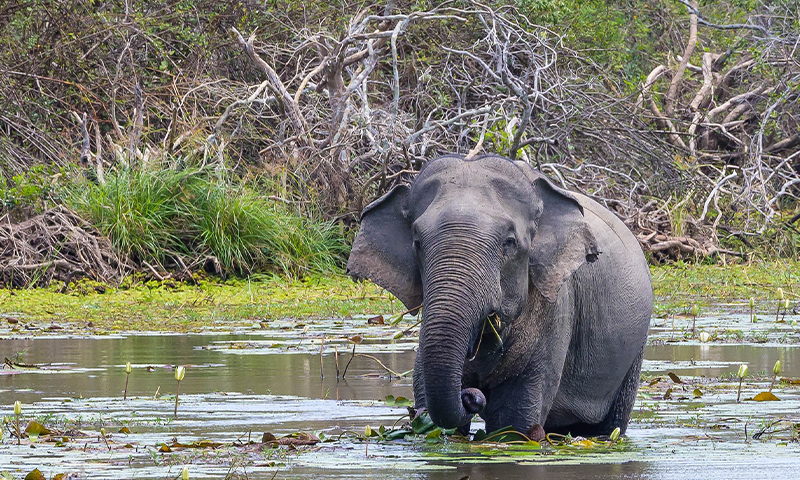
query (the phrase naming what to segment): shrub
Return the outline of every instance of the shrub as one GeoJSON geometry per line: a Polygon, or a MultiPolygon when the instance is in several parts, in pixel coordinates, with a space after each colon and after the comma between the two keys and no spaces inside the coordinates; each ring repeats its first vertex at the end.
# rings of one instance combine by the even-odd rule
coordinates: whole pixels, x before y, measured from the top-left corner
{"type": "Polygon", "coordinates": [[[99,230],[110,238],[119,252],[138,265],[153,264],[166,268],[178,268],[181,262],[187,265],[197,264],[208,255],[214,255],[226,271],[241,274],[261,272],[276,272],[293,276],[301,276],[313,272],[324,273],[340,267],[346,249],[338,231],[329,224],[306,218],[283,204],[276,204],[247,186],[229,181],[210,169],[187,168],[183,169],[168,168],[164,169],[121,170],[109,173],[104,184],[82,182],[72,187],[66,200],[69,205],[96,225],[99,230]]]}

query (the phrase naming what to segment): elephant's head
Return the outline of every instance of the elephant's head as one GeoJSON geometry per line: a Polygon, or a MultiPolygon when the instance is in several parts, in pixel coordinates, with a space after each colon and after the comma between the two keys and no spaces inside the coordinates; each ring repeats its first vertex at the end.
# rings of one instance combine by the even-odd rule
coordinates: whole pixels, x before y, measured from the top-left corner
{"type": "Polygon", "coordinates": [[[526,307],[530,295],[541,295],[544,301],[555,302],[561,285],[583,263],[594,260],[598,253],[594,238],[584,221],[582,207],[570,194],[553,186],[546,178],[523,162],[515,162],[499,156],[484,156],[470,161],[458,156],[445,156],[429,162],[418,175],[410,187],[399,185],[363,210],[361,229],[355,240],[348,264],[348,272],[355,277],[368,278],[393,293],[410,309],[424,305],[419,354],[422,359],[426,405],[433,421],[441,427],[452,428],[467,424],[485,400],[474,389],[462,390],[462,377],[465,361],[473,355],[486,318],[496,314],[504,326],[513,322],[526,307]]]}

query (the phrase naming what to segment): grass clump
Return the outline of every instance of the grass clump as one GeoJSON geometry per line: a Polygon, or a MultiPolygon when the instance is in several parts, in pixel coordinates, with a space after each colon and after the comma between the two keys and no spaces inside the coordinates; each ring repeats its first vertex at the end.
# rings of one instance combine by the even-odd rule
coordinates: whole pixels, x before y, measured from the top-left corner
{"type": "Polygon", "coordinates": [[[208,168],[167,168],[163,169],[120,169],[109,174],[104,184],[86,182],[73,186],[65,201],[110,238],[119,252],[138,265],[157,265],[164,269],[189,267],[199,265],[209,256],[215,257],[224,271],[239,274],[271,272],[295,276],[333,271],[342,263],[346,247],[338,231],[329,223],[313,221],[283,204],[276,204],[246,185],[230,180],[208,168]]]}

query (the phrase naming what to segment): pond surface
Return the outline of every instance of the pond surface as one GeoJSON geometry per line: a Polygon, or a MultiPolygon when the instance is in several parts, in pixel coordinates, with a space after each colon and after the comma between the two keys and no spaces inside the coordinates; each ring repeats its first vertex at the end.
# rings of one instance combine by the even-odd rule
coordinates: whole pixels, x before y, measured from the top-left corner
{"type": "Polygon", "coordinates": [[[301,324],[287,320],[251,330],[184,335],[139,335],[82,337],[37,335],[27,338],[20,332],[0,331],[0,357],[39,368],[0,369],[0,415],[13,417],[13,401],[23,402],[23,424],[34,418],[51,428],[79,430],[87,435],[62,444],[26,439],[18,447],[8,425],[0,443],[0,469],[20,478],[36,467],[49,478],[58,473],[75,473],[77,478],[175,478],[187,464],[193,478],[342,478],[415,479],[612,478],[751,478],[756,467],[760,478],[794,478],[800,465],[796,425],[800,424],[800,385],[784,382],[773,390],[781,402],[736,401],[736,381],[731,376],[743,362],[750,366],[741,397],[746,400],[769,388],[774,360],[782,360],[782,377],[800,378],[800,332],[788,323],[753,323],[734,316],[698,319],[698,330],[714,332],[715,341],[703,344],[689,335],[685,318],[675,328],[663,319],[654,319],[644,367],[645,377],[625,443],[610,451],[546,449],[544,454],[420,440],[366,443],[354,437],[367,427],[401,425],[407,409],[385,404],[387,395],[412,397],[410,374],[401,378],[387,372],[404,373],[414,368],[415,337],[392,338],[399,328],[367,324],[366,318],[301,324]],[[266,449],[259,442],[264,431],[279,437],[296,432],[320,432],[332,440],[309,447],[266,449]],[[343,371],[353,349],[347,338],[357,334],[364,338],[355,351],[375,357],[354,357],[345,378],[336,380],[336,351],[343,371]],[[206,440],[228,445],[222,448],[190,448],[161,453],[159,445],[189,444],[206,440]],[[186,365],[177,419],[173,419],[176,388],[173,365],[186,365]],[[127,400],[123,400],[126,361],[132,363],[127,400]],[[723,333],[735,328],[747,331],[738,336],[723,333]],[[668,377],[670,371],[680,377],[681,384],[668,377]],[[760,343],[747,341],[752,333],[760,343]],[[131,433],[118,433],[124,425],[131,433]]]}

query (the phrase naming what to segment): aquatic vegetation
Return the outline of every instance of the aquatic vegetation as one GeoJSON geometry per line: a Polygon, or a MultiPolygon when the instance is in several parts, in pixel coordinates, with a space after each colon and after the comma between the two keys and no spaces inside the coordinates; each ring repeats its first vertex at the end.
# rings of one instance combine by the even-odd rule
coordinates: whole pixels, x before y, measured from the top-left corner
{"type": "Polygon", "coordinates": [[[127,399],[127,394],[129,379],[132,369],[131,363],[127,361],[125,369],[126,374],[126,378],[123,401],[127,399]]]}
{"type": "Polygon", "coordinates": [[[738,370],[737,375],[739,379],[739,384],[737,392],[737,402],[739,402],[741,397],[741,393],[742,381],[745,376],[746,376],[748,368],[746,364],[741,364],[738,370]]]}
{"type": "Polygon", "coordinates": [[[185,375],[185,366],[177,366],[175,370],[175,378],[177,382],[176,392],[175,397],[175,405],[173,418],[177,419],[177,412],[179,400],[180,386],[180,382],[184,379],[185,375]]]}
{"type": "Polygon", "coordinates": [[[14,411],[16,431],[17,440],[17,444],[20,445],[21,440],[20,423],[20,418],[22,411],[21,401],[17,400],[14,404],[14,411]]]}

